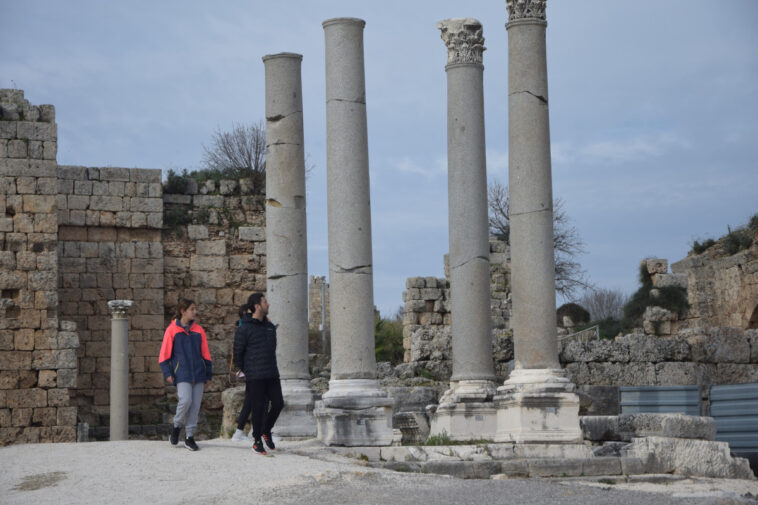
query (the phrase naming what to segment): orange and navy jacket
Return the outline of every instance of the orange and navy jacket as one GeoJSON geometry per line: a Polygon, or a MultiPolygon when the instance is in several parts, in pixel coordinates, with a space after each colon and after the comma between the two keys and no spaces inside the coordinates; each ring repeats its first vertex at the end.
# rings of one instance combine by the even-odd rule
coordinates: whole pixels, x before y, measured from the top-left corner
{"type": "Polygon", "coordinates": [[[212,364],[206,336],[204,329],[194,321],[190,322],[189,331],[178,324],[177,320],[173,320],[165,331],[159,357],[159,363],[163,372],[164,378],[173,377],[175,383],[184,382],[201,383],[212,379],[212,364]]]}

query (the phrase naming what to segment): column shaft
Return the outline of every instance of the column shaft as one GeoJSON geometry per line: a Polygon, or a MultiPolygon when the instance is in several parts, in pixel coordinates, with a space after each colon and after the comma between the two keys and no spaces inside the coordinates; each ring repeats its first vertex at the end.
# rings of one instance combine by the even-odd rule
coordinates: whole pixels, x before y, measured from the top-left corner
{"type": "Polygon", "coordinates": [[[112,313],[111,330],[110,394],[110,440],[128,440],[129,416],[129,356],[128,335],[129,321],[127,317],[128,308],[132,305],[132,301],[126,300],[115,300],[107,302],[112,313]]]}
{"type": "Polygon", "coordinates": [[[553,212],[545,35],[546,22],[538,19],[527,19],[508,23],[509,63],[509,166],[511,275],[513,298],[513,324],[516,368],[531,369],[535,368],[560,369],[557,353],[555,310],[555,271],[553,241],[553,212]]]}
{"type": "Polygon", "coordinates": [[[296,437],[316,435],[316,424],[312,414],[316,395],[311,387],[308,365],[308,295],[305,178],[301,62],[302,55],[289,53],[264,56],[266,105],[266,230],[267,252],[267,299],[270,305],[270,317],[278,326],[277,358],[285,403],[276,426],[277,435],[284,437],[296,437]]]}
{"type": "Polygon", "coordinates": [[[328,201],[328,234],[330,281],[330,304],[332,351],[332,379],[375,379],[373,277],[372,263],[369,173],[363,44],[363,20],[341,18],[324,22],[326,44],[327,181],[328,201]]]}
{"type": "Polygon", "coordinates": [[[267,258],[267,299],[271,307],[270,317],[278,326],[277,358],[281,379],[309,379],[308,361],[307,250],[304,153],[301,72],[302,55],[289,53],[264,56],[266,92],[266,236],[267,258]]]}

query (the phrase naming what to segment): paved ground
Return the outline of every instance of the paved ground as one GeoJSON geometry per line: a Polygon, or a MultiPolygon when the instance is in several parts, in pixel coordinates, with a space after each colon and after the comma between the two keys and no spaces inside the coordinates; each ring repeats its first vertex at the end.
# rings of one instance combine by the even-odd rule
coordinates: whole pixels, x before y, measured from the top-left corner
{"type": "Polygon", "coordinates": [[[743,503],[757,504],[751,497],[758,494],[758,482],[703,479],[656,485],[646,483],[613,485],[564,480],[519,479],[507,480],[463,480],[442,476],[401,473],[365,467],[359,461],[315,451],[313,442],[280,443],[281,448],[273,458],[252,454],[248,446],[224,440],[199,442],[202,450],[194,453],[182,448],[172,448],[167,442],[145,441],[21,445],[0,448],[0,504],[86,504],[211,505],[282,504],[457,504],[589,504],[637,505],[690,504],[725,505],[743,503]],[[312,455],[297,455],[301,450],[312,455]]]}

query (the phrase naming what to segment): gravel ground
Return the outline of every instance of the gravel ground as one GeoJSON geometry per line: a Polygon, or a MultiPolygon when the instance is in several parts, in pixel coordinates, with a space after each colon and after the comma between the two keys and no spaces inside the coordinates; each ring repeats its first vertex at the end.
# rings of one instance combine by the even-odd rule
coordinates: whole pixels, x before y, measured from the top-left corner
{"type": "Polygon", "coordinates": [[[595,483],[541,479],[485,480],[462,480],[443,476],[401,473],[366,467],[358,461],[315,450],[314,442],[280,442],[274,457],[263,457],[251,452],[248,445],[224,440],[199,441],[200,452],[171,447],[168,442],[144,441],[19,445],[0,448],[0,501],[3,505],[88,504],[210,505],[279,504],[496,504],[503,503],[564,505],[569,504],[657,505],[670,504],[758,504],[750,497],[758,494],[758,482],[711,479],[688,480],[659,485],[644,483],[608,485],[595,483]],[[295,454],[304,450],[308,455],[295,454]]]}

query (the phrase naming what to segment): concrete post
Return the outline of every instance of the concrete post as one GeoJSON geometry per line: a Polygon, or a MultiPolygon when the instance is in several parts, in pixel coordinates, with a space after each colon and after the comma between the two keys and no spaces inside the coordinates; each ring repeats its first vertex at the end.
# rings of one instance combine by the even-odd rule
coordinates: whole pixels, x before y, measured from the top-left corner
{"type": "Polygon", "coordinates": [[[578,398],[558,360],[556,328],[553,235],[553,205],[551,171],[545,30],[547,26],[545,11],[546,0],[507,0],[509,59],[509,163],[511,268],[515,367],[506,383],[497,390],[498,424],[496,440],[526,443],[580,443],[583,439],[578,420],[578,398]]]}
{"type": "Polygon", "coordinates": [[[110,440],[128,440],[129,416],[129,380],[129,356],[128,335],[129,321],[127,315],[129,309],[134,303],[130,300],[114,300],[107,302],[112,314],[111,329],[112,327],[111,342],[110,387],[110,440]]]}
{"type": "Polygon", "coordinates": [[[305,177],[301,69],[302,54],[281,53],[262,57],[265,69],[266,123],[266,231],[267,253],[267,299],[271,307],[270,317],[277,325],[277,357],[285,405],[276,426],[276,434],[282,437],[311,437],[316,435],[316,424],[312,414],[316,394],[311,387],[308,365],[308,310],[307,245],[305,195],[305,177]]]}
{"type": "Polygon", "coordinates": [[[444,394],[432,420],[431,435],[444,433],[456,440],[494,438],[496,426],[495,412],[492,400],[496,390],[492,354],[489,251],[483,86],[483,71],[482,56],[485,49],[481,23],[472,17],[442,20],[437,25],[448,51],[446,70],[448,93],[447,105],[449,229],[453,369],[449,390],[444,394]]]}
{"type": "Polygon", "coordinates": [[[319,437],[326,445],[389,445],[392,440],[391,413],[392,400],[378,387],[374,349],[374,313],[368,151],[363,43],[364,20],[352,18],[337,18],[324,21],[326,56],[327,170],[331,338],[332,374],[328,391],[316,407],[319,437]]]}

